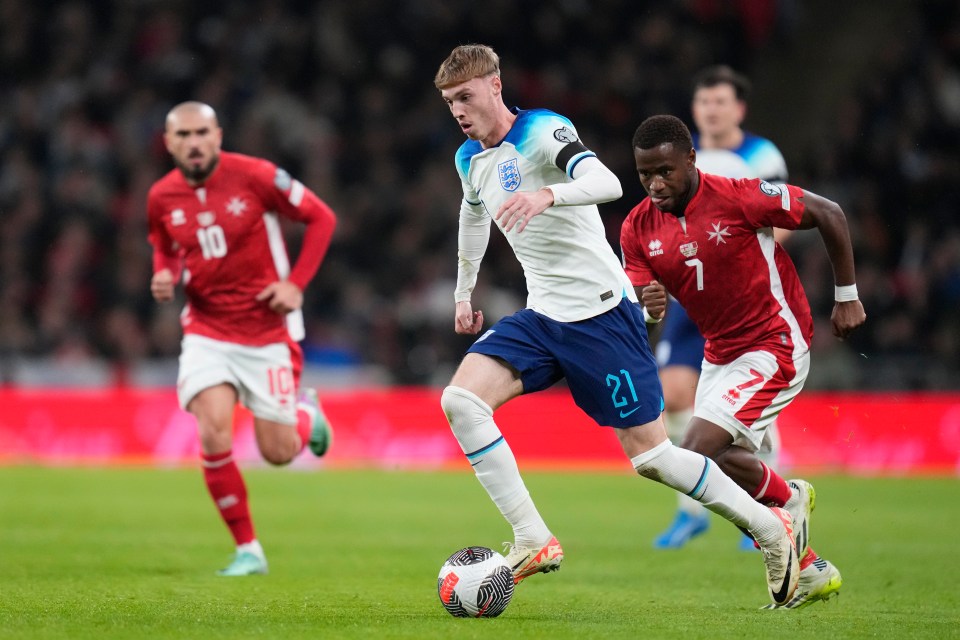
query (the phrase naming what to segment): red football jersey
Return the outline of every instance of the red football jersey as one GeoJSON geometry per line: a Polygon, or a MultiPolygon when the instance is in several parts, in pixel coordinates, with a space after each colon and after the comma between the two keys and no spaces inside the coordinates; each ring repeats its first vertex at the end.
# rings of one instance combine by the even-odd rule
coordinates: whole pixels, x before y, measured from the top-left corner
{"type": "Polygon", "coordinates": [[[154,184],[148,193],[149,239],[154,248],[154,271],[170,267],[176,278],[182,265],[187,304],[180,318],[184,332],[252,346],[303,339],[302,317],[297,310],[286,317],[270,310],[267,302],[257,302],[256,297],[269,283],[286,279],[304,289],[317,270],[330,241],[336,220],[331,208],[282,169],[265,160],[222,151],[218,165],[202,186],[190,187],[179,169],[174,169],[154,184]],[[290,266],[278,214],[307,224],[302,249],[293,271],[290,266]]]}
{"type": "Polygon", "coordinates": [[[797,229],[804,211],[801,188],[790,185],[775,185],[756,179],[735,180],[700,172],[700,187],[688,204],[683,218],[658,210],[647,197],[630,212],[622,227],[621,240],[625,270],[634,286],[642,287],[657,279],[681,303],[706,340],[705,357],[710,363],[727,364],[748,350],[767,349],[793,357],[807,350],[814,330],[809,305],[795,268],[787,253],[773,239],[772,228],[797,229]]]}

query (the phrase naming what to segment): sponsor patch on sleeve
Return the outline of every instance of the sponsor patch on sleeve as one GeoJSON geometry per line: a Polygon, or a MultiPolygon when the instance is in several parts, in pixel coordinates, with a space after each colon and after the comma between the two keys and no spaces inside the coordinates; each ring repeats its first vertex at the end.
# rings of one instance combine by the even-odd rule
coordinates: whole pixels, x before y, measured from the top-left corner
{"type": "Polygon", "coordinates": [[[760,191],[767,195],[773,197],[779,197],[781,194],[780,187],[765,181],[761,180],[759,184],[760,191]]]}
{"type": "Polygon", "coordinates": [[[560,142],[565,143],[569,143],[576,142],[578,139],[575,133],[569,128],[564,126],[554,131],[553,134],[554,138],[560,142]]]}
{"type": "Polygon", "coordinates": [[[791,201],[789,191],[786,185],[777,185],[761,180],[759,186],[761,192],[768,196],[775,197],[780,197],[782,210],[790,211],[791,207],[791,201]]]}

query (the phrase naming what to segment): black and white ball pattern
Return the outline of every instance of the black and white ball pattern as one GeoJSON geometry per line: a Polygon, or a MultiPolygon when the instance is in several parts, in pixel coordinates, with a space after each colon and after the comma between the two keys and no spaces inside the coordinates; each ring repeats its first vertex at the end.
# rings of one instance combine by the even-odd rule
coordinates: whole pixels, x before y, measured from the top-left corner
{"type": "Polygon", "coordinates": [[[438,594],[442,604],[449,613],[456,617],[495,617],[500,615],[510,603],[514,590],[513,573],[502,555],[486,547],[472,546],[460,550],[451,555],[442,566],[438,578],[438,594]]]}

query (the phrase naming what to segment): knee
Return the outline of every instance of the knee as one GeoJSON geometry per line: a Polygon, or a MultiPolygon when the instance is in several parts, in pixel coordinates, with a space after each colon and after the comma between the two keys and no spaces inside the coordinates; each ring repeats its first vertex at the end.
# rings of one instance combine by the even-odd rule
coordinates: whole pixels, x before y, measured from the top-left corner
{"type": "Polygon", "coordinates": [[[448,421],[452,423],[454,416],[457,412],[460,398],[457,392],[459,388],[451,386],[444,387],[440,400],[441,407],[448,421]]]}
{"type": "Polygon", "coordinates": [[[649,448],[641,453],[630,458],[632,464],[637,473],[643,477],[659,482],[663,482],[664,461],[671,457],[670,452],[675,451],[672,444],[669,440],[665,440],[655,446],[649,448]]]}
{"type": "Polygon", "coordinates": [[[492,409],[475,394],[463,388],[451,385],[444,389],[441,396],[441,407],[451,427],[455,428],[460,425],[468,424],[492,416],[492,409]]]}
{"type": "Polygon", "coordinates": [[[699,430],[694,428],[687,431],[680,446],[685,449],[695,452],[714,460],[719,464],[719,460],[722,456],[724,447],[719,447],[713,439],[707,437],[699,430]]]}
{"type": "Polygon", "coordinates": [[[300,450],[300,443],[295,431],[290,425],[272,423],[268,425],[258,424],[256,430],[258,448],[264,460],[268,463],[275,466],[281,466],[289,464],[300,450]]]}
{"type": "Polygon", "coordinates": [[[266,448],[261,450],[261,454],[265,461],[274,466],[284,466],[288,464],[292,461],[292,456],[288,453],[283,451],[279,451],[275,449],[266,448]]]}
{"type": "Polygon", "coordinates": [[[213,421],[198,419],[198,435],[202,451],[209,453],[226,451],[232,448],[232,424],[228,427],[213,421]]]}

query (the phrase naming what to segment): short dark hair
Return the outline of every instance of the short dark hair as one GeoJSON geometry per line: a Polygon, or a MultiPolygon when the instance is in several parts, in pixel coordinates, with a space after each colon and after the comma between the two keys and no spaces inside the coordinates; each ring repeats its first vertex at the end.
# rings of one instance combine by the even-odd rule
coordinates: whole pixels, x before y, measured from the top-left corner
{"type": "Polygon", "coordinates": [[[675,149],[687,152],[693,148],[692,138],[688,127],[677,117],[670,115],[655,115],[644,120],[635,131],[632,143],[634,148],[643,149],[652,149],[664,144],[669,143],[673,145],[675,149]]]}
{"type": "Polygon", "coordinates": [[[693,93],[702,88],[708,88],[723,84],[729,84],[734,88],[737,99],[745,102],[752,88],[751,83],[747,77],[726,65],[715,65],[703,69],[694,76],[693,83],[693,93]]]}

